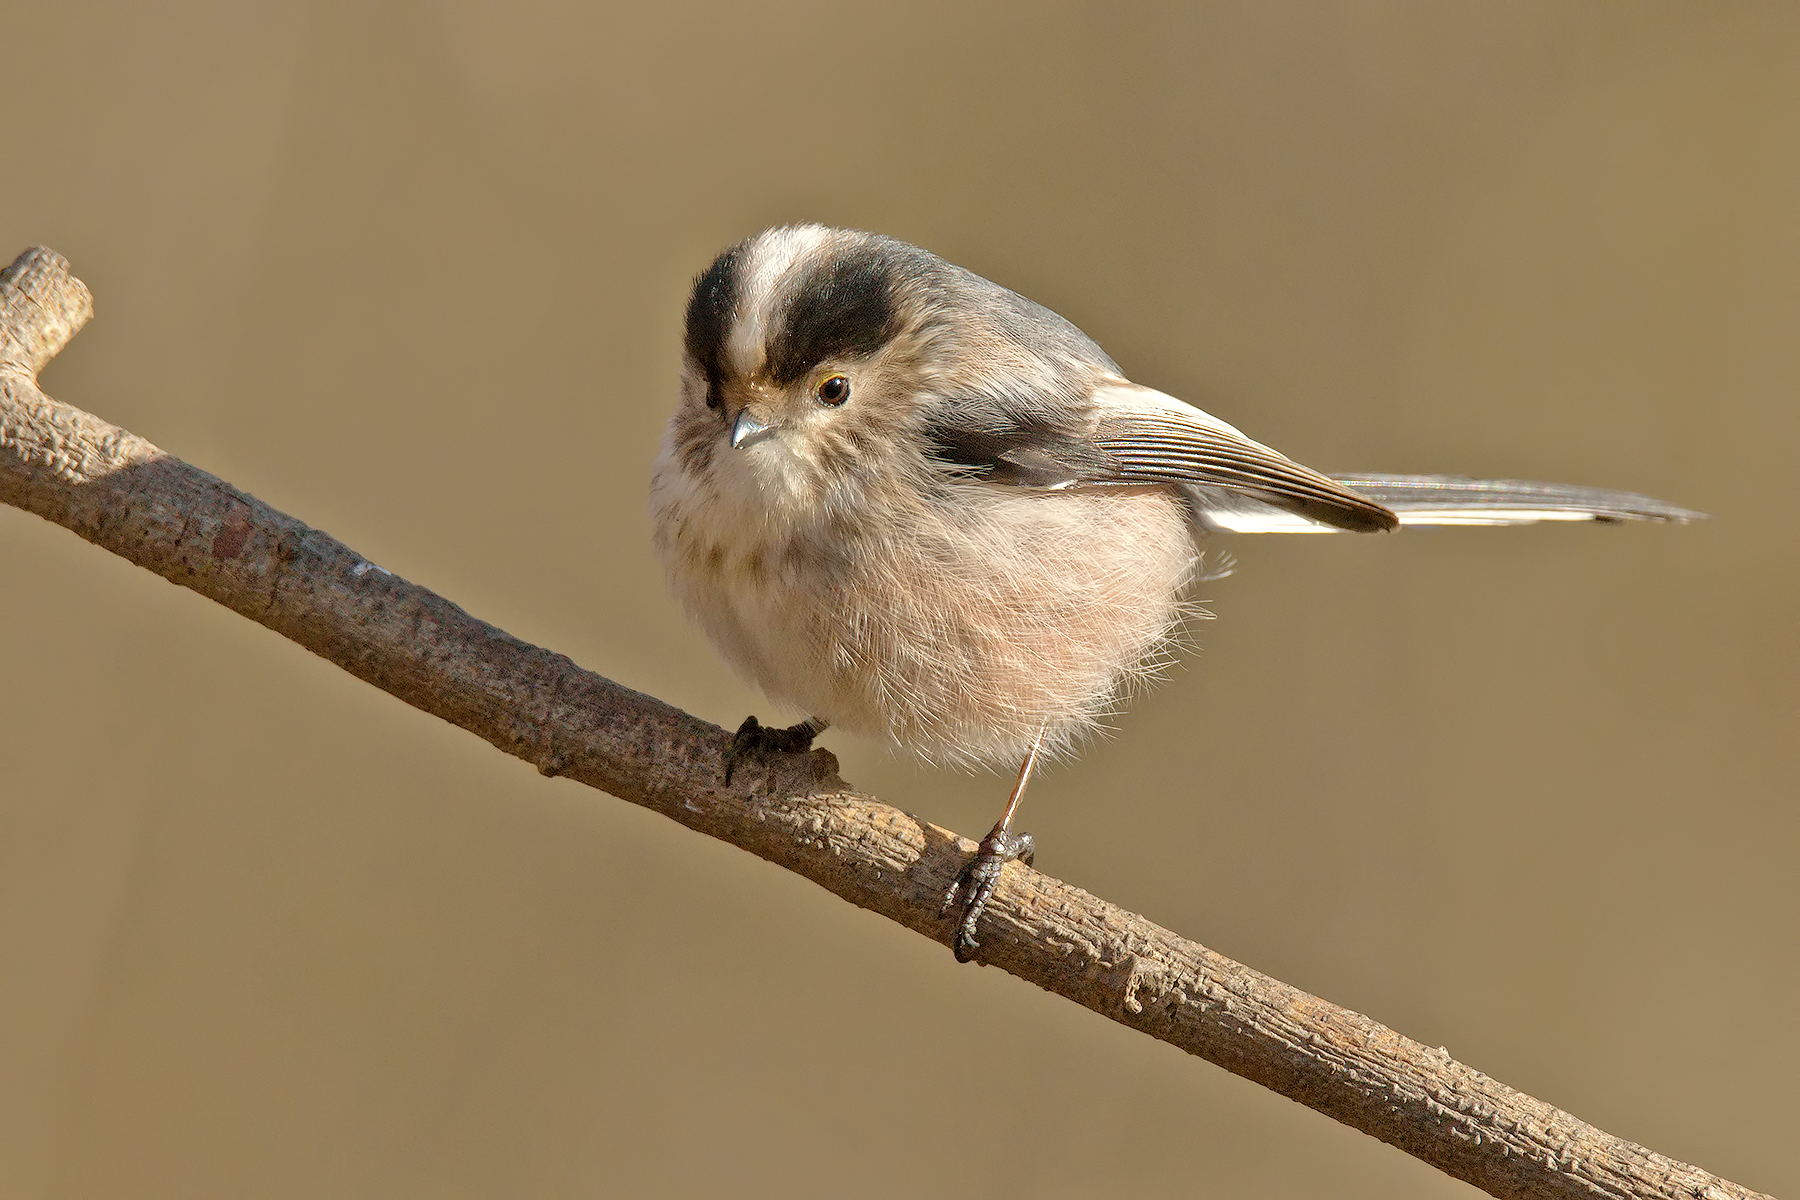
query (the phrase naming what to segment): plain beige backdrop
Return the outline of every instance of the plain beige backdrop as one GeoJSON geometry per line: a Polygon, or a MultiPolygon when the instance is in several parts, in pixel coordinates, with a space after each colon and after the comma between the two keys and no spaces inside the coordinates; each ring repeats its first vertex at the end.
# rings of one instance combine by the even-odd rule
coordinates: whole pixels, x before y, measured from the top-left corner
{"type": "MultiPolygon", "coordinates": [[[[648,545],[644,490],[673,389],[684,289],[719,248],[773,221],[821,219],[912,239],[1062,311],[1142,381],[1186,397],[1319,468],[1482,473],[1632,488],[1715,514],[1702,526],[1411,532],[1398,536],[1241,540],[1184,664],[1078,764],[1041,777],[1023,811],[1043,868],[1279,977],[1361,1011],[1619,1134],[1769,1192],[1800,1193],[1800,938],[1795,483],[1800,439],[1800,8],[1792,4],[1357,3],[605,6],[582,2],[87,5],[6,3],[0,259],[41,240],[66,254],[97,295],[98,316],[45,375],[45,387],[230,480],[515,633],[721,723],[780,714],[733,680],[667,599],[648,545]]],[[[0,1197],[1455,1196],[1472,1190],[1296,1105],[926,942],[743,854],[514,760],[349,678],[273,635],[16,510],[0,509],[0,1197]]],[[[965,833],[991,822],[1006,781],[919,769],[849,739],[827,738],[852,782],[965,833]]]]}

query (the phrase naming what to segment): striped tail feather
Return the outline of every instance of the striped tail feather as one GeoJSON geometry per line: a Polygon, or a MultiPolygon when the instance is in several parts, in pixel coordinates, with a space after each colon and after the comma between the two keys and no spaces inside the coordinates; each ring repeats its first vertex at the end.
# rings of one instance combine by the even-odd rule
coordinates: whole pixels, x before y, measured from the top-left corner
{"type": "MultiPolygon", "coordinates": [[[[1636,521],[1683,523],[1706,518],[1704,514],[1633,493],[1572,485],[1512,480],[1486,480],[1460,476],[1438,475],[1347,474],[1330,476],[1337,482],[1395,512],[1402,526],[1501,526],[1553,521],[1589,521],[1605,523],[1636,521]]],[[[1259,504],[1235,502],[1220,504],[1215,496],[1197,497],[1197,514],[1203,526],[1235,532],[1333,532],[1332,528],[1259,504]]]]}
{"type": "Polygon", "coordinates": [[[1363,474],[1334,477],[1337,481],[1393,510],[1404,525],[1504,525],[1551,521],[1591,521],[1602,522],[1645,521],[1682,523],[1705,518],[1705,514],[1671,505],[1640,494],[1581,486],[1510,480],[1486,480],[1457,476],[1363,474]]]}

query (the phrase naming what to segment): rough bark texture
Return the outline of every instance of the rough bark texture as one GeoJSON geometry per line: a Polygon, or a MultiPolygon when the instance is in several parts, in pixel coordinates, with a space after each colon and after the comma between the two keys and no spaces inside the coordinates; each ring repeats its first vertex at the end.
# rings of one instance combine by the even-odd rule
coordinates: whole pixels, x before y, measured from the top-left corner
{"type": "MultiPolygon", "coordinates": [[[[92,314],[92,297],[55,253],[35,247],[0,275],[0,501],[34,512],[127,559],[247,616],[406,702],[456,724],[548,773],[577,779],[795,871],[843,898],[947,945],[954,925],[939,903],[975,844],[848,788],[827,751],[745,762],[725,788],[720,768],[729,733],[475,619],[447,600],[385,571],[330,537],[98,418],[52,400],[36,387],[36,375],[92,314]]],[[[1617,1138],[1359,1015],[1276,981],[1069,885],[1012,863],[983,920],[981,960],[1244,1076],[1401,1149],[1497,1197],[1754,1197],[1757,1193],[1617,1138]]]]}

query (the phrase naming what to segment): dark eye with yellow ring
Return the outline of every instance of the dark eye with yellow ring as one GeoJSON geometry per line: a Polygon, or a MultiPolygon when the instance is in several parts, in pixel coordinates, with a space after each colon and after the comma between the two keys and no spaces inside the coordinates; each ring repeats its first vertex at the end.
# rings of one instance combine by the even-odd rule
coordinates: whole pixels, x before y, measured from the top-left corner
{"type": "Polygon", "coordinates": [[[842,406],[850,397],[850,381],[845,375],[831,375],[819,383],[815,392],[820,403],[831,406],[842,406]]]}

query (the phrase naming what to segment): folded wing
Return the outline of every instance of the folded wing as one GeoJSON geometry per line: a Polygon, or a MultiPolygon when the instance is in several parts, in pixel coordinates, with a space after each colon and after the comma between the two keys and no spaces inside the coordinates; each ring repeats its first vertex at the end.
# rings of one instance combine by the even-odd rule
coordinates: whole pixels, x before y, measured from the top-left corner
{"type": "Polygon", "coordinates": [[[1384,504],[1288,458],[1200,410],[1151,389],[1123,384],[1101,387],[1079,404],[1006,404],[987,399],[946,406],[933,414],[926,431],[935,458],[955,469],[997,482],[1051,489],[1080,485],[1170,484],[1187,488],[1202,519],[1215,507],[1261,509],[1290,515],[1302,524],[1362,532],[1394,529],[1399,520],[1384,504]]]}

